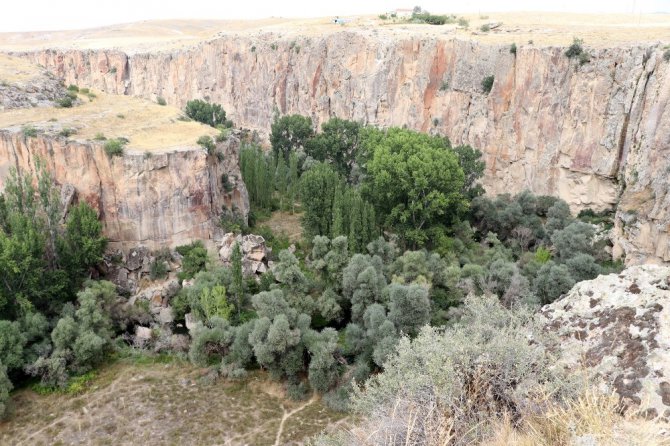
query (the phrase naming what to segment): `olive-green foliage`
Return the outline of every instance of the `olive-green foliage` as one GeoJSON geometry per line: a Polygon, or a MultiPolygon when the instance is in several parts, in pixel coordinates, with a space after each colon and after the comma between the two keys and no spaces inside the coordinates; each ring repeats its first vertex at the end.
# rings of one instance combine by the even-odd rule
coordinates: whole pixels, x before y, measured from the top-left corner
{"type": "Polygon", "coordinates": [[[483,78],[481,82],[481,87],[483,92],[487,94],[491,92],[494,83],[495,77],[492,75],[483,78]]]}
{"type": "Polygon", "coordinates": [[[235,337],[235,331],[226,319],[214,316],[206,325],[199,322],[191,331],[192,342],[190,346],[188,355],[191,362],[197,365],[202,366],[208,365],[209,362],[219,360],[226,354],[235,337]]]}
{"type": "Polygon", "coordinates": [[[404,129],[392,128],[386,131],[371,131],[366,133],[364,144],[372,154],[366,165],[365,194],[375,206],[376,214],[380,217],[385,228],[389,229],[400,235],[411,246],[422,246],[428,243],[427,231],[431,226],[455,220],[468,209],[468,202],[463,193],[465,178],[457,156],[451,151],[443,138],[435,137],[404,129]]]}
{"type": "Polygon", "coordinates": [[[388,318],[395,326],[398,331],[412,336],[416,334],[420,328],[427,324],[430,320],[430,302],[427,288],[419,285],[405,285],[393,284],[388,287],[389,299],[389,311],[388,318]]]}
{"type": "Polygon", "coordinates": [[[313,124],[310,118],[295,114],[297,115],[287,115],[280,117],[276,116],[271,126],[270,142],[272,146],[273,152],[276,157],[280,156],[284,157],[285,161],[288,161],[290,153],[305,148],[308,141],[314,134],[313,124]]]}
{"type": "Polygon", "coordinates": [[[0,420],[3,419],[7,412],[7,406],[10,399],[9,394],[13,387],[12,383],[7,376],[6,368],[0,360],[0,420]]]}
{"type": "Polygon", "coordinates": [[[3,273],[3,279],[0,285],[0,319],[15,319],[35,309],[48,312],[57,311],[63,301],[74,299],[74,289],[87,267],[102,255],[104,244],[100,229],[93,220],[97,219],[86,204],[74,207],[64,225],[59,224],[62,214],[59,191],[49,173],[38,159],[36,166],[37,178],[21,174],[11,168],[0,203],[0,269],[3,273]]]}
{"type": "Polygon", "coordinates": [[[360,132],[361,126],[359,123],[334,117],[322,124],[320,132],[306,142],[305,147],[306,154],[318,161],[327,162],[344,178],[350,181],[353,167],[355,167],[360,144],[360,132]]]}
{"type": "Polygon", "coordinates": [[[354,410],[370,418],[371,423],[379,427],[372,435],[372,442],[391,436],[402,444],[419,444],[419,435],[425,435],[430,412],[448,413],[453,421],[452,434],[466,443],[478,442],[486,432],[481,431],[482,421],[505,414],[514,418],[533,397],[539,389],[544,389],[555,398],[560,398],[572,391],[571,383],[553,366],[553,359],[545,352],[546,336],[529,311],[521,309],[505,310],[495,298],[473,298],[466,300],[460,322],[449,329],[425,327],[416,339],[402,338],[394,352],[384,364],[384,372],[369,379],[363,388],[356,391],[352,402],[354,410]],[[403,421],[412,413],[417,424],[414,429],[392,430],[403,421]],[[405,407],[413,407],[414,411],[406,411],[405,407]],[[418,436],[406,437],[408,432],[418,436]]]}
{"type": "Polygon", "coordinates": [[[216,146],[213,139],[208,135],[203,135],[198,138],[197,143],[199,145],[208,153],[206,154],[212,154],[216,146]]]}
{"type": "Polygon", "coordinates": [[[575,279],[571,275],[569,267],[563,264],[558,264],[550,260],[543,265],[539,271],[533,283],[534,289],[542,304],[550,303],[569,291],[575,283],[575,279]]]}
{"type": "Polygon", "coordinates": [[[187,245],[183,245],[176,248],[178,253],[183,256],[182,263],[182,271],[178,274],[179,280],[188,280],[194,277],[199,272],[205,268],[208,258],[207,251],[201,241],[197,241],[187,245]]]}
{"type": "Polygon", "coordinates": [[[114,332],[114,323],[110,316],[116,312],[115,306],[118,298],[114,284],[107,282],[89,282],[84,290],[77,294],[78,307],[64,312],[64,316],[59,319],[51,334],[53,346],[53,351],[49,354],[42,355],[27,367],[28,372],[39,377],[44,385],[64,387],[68,383],[69,373],[81,374],[88,371],[103,360],[106,353],[111,347],[111,343],[114,332]]]}
{"type": "Polygon", "coordinates": [[[565,52],[565,55],[569,58],[579,57],[583,52],[583,46],[582,48],[583,40],[575,37],[574,39],[573,37],[573,42],[568,48],[565,52]]]}
{"type": "Polygon", "coordinates": [[[226,113],[220,104],[214,104],[201,100],[196,99],[187,102],[185,109],[185,112],[188,117],[196,121],[215,127],[222,124],[228,127],[232,127],[232,122],[226,120],[226,113]]]}
{"type": "Polygon", "coordinates": [[[159,96],[156,99],[156,103],[159,105],[163,106],[167,105],[167,103],[165,99],[163,97],[159,96]]]}
{"type": "Polygon", "coordinates": [[[234,309],[233,305],[228,302],[226,295],[226,288],[220,285],[218,285],[211,288],[204,288],[200,296],[200,302],[206,319],[210,320],[215,317],[220,319],[227,320],[229,319],[234,309]]]}
{"type": "MultiPolygon", "coordinates": [[[[172,304],[176,319],[182,319],[186,313],[190,311],[200,322],[207,323],[207,313],[203,306],[201,298],[206,289],[211,293],[211,289],[218,287],[222,287],[229,290],[233,281],[230,269],[226,268],[212,268],[212,269],[195,273],[193,277],[193,282],[191,286],[181,289],[176,297],[173,299],[172,304]]],[[[178,247],[184,252],[190,252],[193,248],[185,250],[181,247],[178,247]]],[[[185,246],[190,248],[190,245],[185,246]]]]}
{"type": "Polygon", "coordinates": [[[564,229],[556,230],[551,234],[551,240],[560,259],[565,260],[569,259],[581,253],[591,254],[593,251],[593,240],[595,233],[593,226],[587,223],[576,221],[566,226],[564,229]]]}
{"type": "Polygon", "coordinates": [[[111,139],[106,141],[104,145],[104,149],[106,153],[110,158],[116,156],[122,156],[124,152],[124,146],[125,144],[123,140],[117,139],[111,139]]]}
{"type": "Polygon", "coordinates": [[[331,235],[331,227],[333,222],[332,213],[334,199],[336,190],[341,183],[341,179],[335,170],[327,164],[320,163],[305,172],[301,178],[301,194],[304,212],[303,219],[303,228],[309,238],[320,234],[327,235],[331,235]]]}
{"type": "Polygon", "coordinates": [[[367,307],[371,304],[382,301],[382,291],[386,284],[386,280],[383,274],[382,259],[376,256],[372,257],[367,255],[359,254],[355,254],[351,259],[346,267],[343,271],[343,278],[342,282],[343,296],[351,303],[351,318],[353,322],[360,322],[367,307]]]}
{"type": "Polygon", "coordinates": [[[167,265],[165,261],[159,259],[155,259],[150,265],[150,276],[151,280],[163,279],[167,277],[168,271],[167,265]]]}

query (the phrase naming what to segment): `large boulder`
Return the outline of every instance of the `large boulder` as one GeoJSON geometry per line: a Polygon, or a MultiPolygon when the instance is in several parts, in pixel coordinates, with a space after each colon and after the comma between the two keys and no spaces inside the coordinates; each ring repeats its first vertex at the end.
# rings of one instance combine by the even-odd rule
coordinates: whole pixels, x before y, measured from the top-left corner
{"type": "Polygon", "coordinates": [[[660,418],[670,421],[670,267],[645,265],[628,268],[620,274],[601,275],[595,279],[578,283],[566,296],[542,309],[547,329],[557,334],[560,340],[557,348],[562,352],[561,364],[571,370],[583,368],[591,372],[600,379],[606,391],[615,391],[625,406],[637,410],[648,418],[660,418]]]}

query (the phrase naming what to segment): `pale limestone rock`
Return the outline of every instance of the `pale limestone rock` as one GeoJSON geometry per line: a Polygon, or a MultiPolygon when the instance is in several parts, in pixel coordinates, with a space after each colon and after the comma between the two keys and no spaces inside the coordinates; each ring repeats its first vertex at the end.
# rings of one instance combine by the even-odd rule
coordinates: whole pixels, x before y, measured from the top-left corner
{"type": "Polygon", "coordinates": [[[136,326],[135,329],[135,335],[136,339],[143,341],[147,341],[151,339],[152,337],[152,331],[149,327],[136,326]]]}
{"type": "Polygon", "coordinates": [[[638,410],[645,416],[650,418],[661,417],[670,419],[670,362],[670,267],[646,265],[630,267],[620,274],[602,275],[595,279],[578,283],[565,297],[543,308],[542,313],[547,319],[547,328],[560,336],[561,365],[570,370],[584,367],[602,380],[605,385],[604,391],[616,391],[623,403],[638,410]]]}
{"type": "Polygon", "coordinates": [[[168,306],[161,309],[158,315],[158,322],[163,325],[167,324],[171,324],[174,320],[174,316],[172,307],[168,306]]]}
{"type": "MultiPolygon", "coordinates": [[[[670,165],[670,72],[661,45],[645,47],[588,48],[592,61],[581,66],[564,56],[565,48],[519,45],[516,55],[510,54],[508,45],[490,45],[444,36],[398,35],[378,29],[376,35],[365,30],[348,29],[311,37],[302,44],[300,53],[290,50],[297,37],[267,32],[252,36],[228,35],[182,50],[129,54],[116,50],[43,50],[21,55],[65,77],[65,81],[120,94],[130,94],[152,99],[159,95],[180,108],[190,99],[205,97],[222,104],[236,124],[267,134],[276,108],[282,114],[298,113],[310,116],[317,125],[334,116],[382,126],[402,126],[448,136],[453,144],[469,144],[483,151],[487,167],[483,183],[490,194],[528,189],[537,194],[557,195],[569,202],[573,211],[588,208],[599,210],[616,207],[618,200],[630,204],[616,212],[614,255],[626,257],[627,264],[670,261],[670,196],[667,171],[670,165]],[[481,92],[481,79],[494,74],[494,87],[488,95],[481,92]],[[632,209],[638,210],[634,224],[623,224],[622,216],[632,209]],[[98,67],[118,67],[113,76],[98,67]],[[445,80],[450,85],[446,90],[439,88],[445,80]]],[[[175,219],[190,230],[173,228],[168,215],[160,219],[159,231],[138,230],[119,214],[129,214],[123,206],[110,215],[109,233],[121,239],[166,238],[175,233],[204,238],[202,211],[191,212],[192,204],[179,198],[180,209],[189,209],[193,222],[181,214],[175,219]]],[[[119,170],[100,158],[100,165],[109,170],[119,170]]],[[[194,161],[189,170],[195,173],[200,168],[194,161]]]]}
{"type": "Polygon", "coordinates": [[[195,327],[197,323],[197,319],[195,317],[192,313],[187,313],[185,316],[185,322],[186,328],[190,331],[195,327]]]}
{"type": "Polygon", "coordinates": [[[141,269],[148,271],[149,263],[144,261],[150,250],[166,246],[174,246],[188,243],[195,239],[212,240],[218,230],[218,219],[223,208],[235,209],[246,218],[249,207],[246,187],[242,181],[232,181],[233,190],[227,193],[220,184],[222,175],[226,174],[230,178],[241,178],[238,164],[239,140],[231,135],[220,147],[224,155],[223,161],[214,160],[197,147],[178,148],[155,152],[153,157],[146,158],[143,152],[126,151],[122,157],[108,157],[101,144],[83,143],[43,135],[26,139],[19,128],[0,130],[0,191],[3,187],[11,166],[27,171],[34,171],[34,159],[41,158],[52,173],[57,183],[74,185],[78,199],[88,203],[101,214],[104,234],[110,239],[110,248],[133,249],[137,254],[127,258],[130,270],[141,269]],[[137,245],[143,245],[144,252],[137,252],[137,245]]]}

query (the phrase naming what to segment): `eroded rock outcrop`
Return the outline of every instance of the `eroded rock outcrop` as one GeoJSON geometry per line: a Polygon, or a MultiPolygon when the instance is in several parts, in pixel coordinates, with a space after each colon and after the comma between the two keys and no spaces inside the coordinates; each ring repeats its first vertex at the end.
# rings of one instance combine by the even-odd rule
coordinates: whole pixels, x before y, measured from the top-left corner
{"type": "Polygon", "coordinates": [[[9,169],[13,167],[21,171],[33,171],[36,158],[41,158],[58,183],[75,189],[77,199],[86,201],[100,213],[104,234],[109,238],[111,248],[129,249],[143,244],[147,249],[184,244],[196,239],[213,239],[218,232],[218,221],[223,209],[234,210],[245,218],[248,212],[248,196],[238,166],[239,140],[233,136],[218,145],[223,157],[208,156],[202,148],[189,147],[151,152],[149,157],[143,152],[125,151],[123,156],[108,157],[101,143],[89,143],[48,136],[27,137],[18,129],[0,130],[0,191],[4,188],[9,169]]]}
{"type": "Polygon", "coordinates": [[[548,318],[547,329],[559,335],[562,354],[562,364],[571,370],[583,367],[597,375],[607,387],[606,391],[615,391],[626,406],[634,408],[649,418],[663,417],[666,421],[670,419],[670,268],[656,265],[633,266],[618,274],[603,275],[593,280],[578,283],[566,296],[542,309],[542,314],[548,318]]]}
{"type": "Polygon", "coordinates": [[[484,151],[487,167],[484,183],[489,193],[517,192],[529,187],[534,193],[557,195],[569,202],[574,210],[615,208],[618,202],[630,203],[618,212],[614,252],[631,263],[670,261],[670,212],[667,175],[670,164],[670,64],[662,59],[662,46],[587,49],[592,59],[582,66],[564,56],[564,48],[521,45],[513,55],[508,47],[408,33],[396,34],[392,30],[334,31],[314,38],[266,33],[252,35],[227,35],[187,49],[165,52],[128,54],[113,50],[53,50],[22,54],[25,58],[50,68],[69,83],[92,86],[114,93],[166,98],[168,102],[182,107],[187,100],[202,97],[222,103],[237,124],[267,133],[275,109],[282,113],[299,113],[311,116],[318,123],[335,116],[383,126],[399,125],[448,135],[454,144],[468,143],[484,151]],[[489,95],[482,92],[481,79],[492,74],[496,80],[489,95]]]}

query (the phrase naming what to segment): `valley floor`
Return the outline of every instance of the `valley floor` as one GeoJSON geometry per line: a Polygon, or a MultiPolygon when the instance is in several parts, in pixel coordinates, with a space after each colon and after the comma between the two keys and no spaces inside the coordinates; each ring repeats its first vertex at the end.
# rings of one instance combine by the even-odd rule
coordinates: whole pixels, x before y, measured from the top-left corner
{"type": "Polygon", "coordinates": [[[263,373],[257,372],[244,382],[232,382],[219,379],[210,384],[206,380],[207,369],[196,368],[185,362],[167,362],[119,360],[99,370],[98,375],[85,393],[78,395],[51,394],[42,396],[30,389],[19,390],[13,394],[13,412],[7,421],[0,424],[0,444],[23,445],[65,445],[70,444],[115,445],[147,444],[158,445],[186,445],[209,444],[232,445],[282,445],[299,444],[308,437],[316,434],[326,427],[343,419],[344,415],[328,410],[316,396],[297,403],[284,398],[281,386],[268,380],[263,373]]]}

